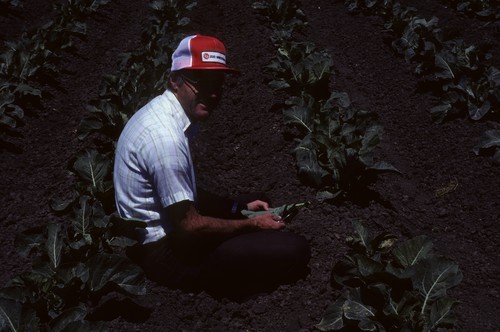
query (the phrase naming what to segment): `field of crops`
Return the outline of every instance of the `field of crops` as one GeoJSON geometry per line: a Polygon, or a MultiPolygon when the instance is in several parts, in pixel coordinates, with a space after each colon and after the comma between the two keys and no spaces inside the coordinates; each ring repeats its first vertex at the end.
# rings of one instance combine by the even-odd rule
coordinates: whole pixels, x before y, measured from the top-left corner
{"type": "Polygon", "coordinates": [[[35,326],[54,331],[75,329],[125,331],[310,331],[341,327],[350,330],[399,331],[404,325],[412,330],[499,331],[498,239],[500,215],[500,11],[498,1],[420,0],[383,1],[327,0],[308,1],[130,0],[0,0],[0,35],[4,42],[0,65],[0,169],[4,179],[1,187],[0,326],[6,330],[23,330],[35,326]],[[239,302],[165,288],[143,279],[140,271],[125,260],[121,249],[127,242],[112,235],[113,189],[110,184],[114,144],[125,121],[135,110],[164,89],[171,50],[186,32],[215,35],[227,45],[229,63],[242,73],[228,77],[221,105],[201,129],[193,149],[198,184],[229,196],[267,190],[275,205],[311,201],[285,230],[305,235],[311,245],[310,275],[297,283],[239,302]],[[394,266],[384,267],[411,284],[398,284],[377,278],[389,245],[394,245],[394,266]],[[416,248],[428,256],[413,267],[405,260],[416,248]],[[387,295],[403,286],[412,290],[404,296],[387,295]],[[356,273],[342,265],[347,253],[356,273]],[[365,239],[384,233],[367,247],[365,239]],[[384,302],[380,309],[373,299],[379,296],[384,302]],[[429,289],[425,278],[434,281],[429,289]]]}

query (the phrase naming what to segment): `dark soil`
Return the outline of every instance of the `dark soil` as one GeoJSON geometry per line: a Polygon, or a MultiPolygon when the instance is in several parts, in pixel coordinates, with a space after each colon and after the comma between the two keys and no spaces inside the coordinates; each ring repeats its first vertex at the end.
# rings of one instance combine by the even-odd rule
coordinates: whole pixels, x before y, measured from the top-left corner
{"type": "MultiPolygon", "coordinates": [[[[204,126],[194,150],[199,183],[222,194],[232,195],[261,190],[267,190],[276,205],[307,200],[314,203],[299,215],[287,229],[306,236],[312,247],[311,271],[307,278],[292,285],[285,285],[270,294],[261,294],[242,303],[215,299],[205,293],[191,294],[148,283],[148,296],[104,304],[112,308],[102,319],[108,319],[110,328],[115,331],[311,331],[321,318],[325,308],[338,294],[329,284],[332,266],[346,251],[344,239],[353,232],[351,221],[360,220],[373,232],[389,231],[405,239],[424,233],[433,238],[436,252],[455,260],[463,271],[464,279],[450,294],[460,301],[457,311],[457,331],[496,331],[500,330],[498,274],[498,222],[500,218],[500,171],[487,157],[478,157],[471,151],[484,130],[500,127],[494,121],[474,122],[461,118],[441,124],[432,123],[429,111],[437,99],[421,87],[421,81],[413,73],[413,67],[395,54],[388,43],[391,35],[384,31],[380,17],[349,14],[342,1],[303,1],[302,7],[309,25],[298,38],[312,41],[321,49],[326,49],[333,57],[335,73],[331,89],[348,92],[355,107],[377,112],[385,133],[377,156],[400,169],[403,175],[386,174],[379,177],[372,188],[377,194],[363,204],[347,202],[337,205],[315,203],[315,190],[301,184],[297,178],[292,150],[294,143],[285,133],[282,115],[272,106],[282,100],[266,86],[263,68],[274,56],[275,50],[269,38],[271,30],[250,6],[253,1],[200,0],[189,16],[193,20],[187,31],[216,35],[227,45],[230,64],[242,70],[239,78],[230,78],[223,100],[218,110],[204,126]],[[447,185],[455,180],[459,187],[444,196],[436,197],[436,190],[447,185]]],[[[1,146],[0,161],[2,177],[0,219],[2,223],[0,259],[2,270],[0,281],[4,284],[19,272],[29,269],[31,263],[15,254],[14,236],[22,230],[58,219],[48,208],[48,198],[64,196],[70,191],[74,179],[68,172],[68,161],[89,142],[80,142],[74,133],[79,121],[87,115],[84,106],[97,95],[102,75],[115,72],[118,54],[139,48],[142,28],[150,14],[147,1],[115,0],[87,20],[88,36],[85,40],[75,39],[76,51],[64,53],[58,87],[44,86],[45,95],[40,106],[32,106],[23,126],[15,130],[1,146]]],[[[473,17],[462,15],[436,1],[405,1],[401,4],[415,6],[422,17],[438,16],[442,30],[463,38],[467,43],[490,47],[494,60],[498,62],[499,32],[473,17]]],[[[37,28],[53,16],[49,0],[25,0],[24,8],[0,14],[1,38],[15,41],[25,29],[37,28]]]]}

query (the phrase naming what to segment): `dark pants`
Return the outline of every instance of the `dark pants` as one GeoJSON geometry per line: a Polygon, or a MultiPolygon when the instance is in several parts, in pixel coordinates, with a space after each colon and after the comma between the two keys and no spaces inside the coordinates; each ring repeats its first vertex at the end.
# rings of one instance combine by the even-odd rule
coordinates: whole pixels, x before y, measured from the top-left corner
{"type": "Polygon", "coordinates": [[[198,244],[189,252],[178,250],[165,238],[153,243],[130,248],[127,254],[143,268],[148,278],[160,284],[192,291],[199,291],[204,290],[216,296],[240,299],[255,293],[271,291],[279,285],[292,282],[305,277],[309,271],[307,266],[310,256],[309,246],[304,237],[289,232],[268,230],[252,232],[236,236],[216,244],[198,244]]]}

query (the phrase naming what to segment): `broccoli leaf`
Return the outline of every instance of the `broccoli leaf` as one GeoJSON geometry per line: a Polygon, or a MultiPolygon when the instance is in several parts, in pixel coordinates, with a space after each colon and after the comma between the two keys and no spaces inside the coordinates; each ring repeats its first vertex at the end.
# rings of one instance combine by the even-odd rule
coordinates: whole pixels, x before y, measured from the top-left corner
{"type": "Polygon", "coordinates": [[[119,255],[111,254],[99,254],[90,258],[87,264],[89,268],[89,279],[91,291],[96,292],[112,284],[117,286],[127,293],[133,295],[144,295],[146,291],[144,281],[144,275],[141,269],[136,265],[127,259],[119,255]]]}
{"type": "Polygon", "coordinates": [[[31,308],[27,307],[16,301],[0,298],[0,327],[2,331],[6,328],[12,331],[37,331],[38,320],[35,311],[31,308]]]}
{"type": "Polygon", "coordinates": [[[423,235],[414,238],[406,241],[396,248],[394,249],[393,253],[395,257],[397,262],[402,266],[406,268],[414,265],[421,260],[426,258],[431,252],[433,246],[432,242],[428,237],[423,235]]]}
{"type": "Polygon", "coordinates": [[[340,330],[344,327],[343,314],[343,306],[345,301],[345,297],[340,297],[334,302],[329,305],[328,306],[325,311],[320,322],[316,326],[319,330],[324,331],[340,330]]]}
{"type": "Polygon", "coordinates": [[[50,223],[47,228],[48,236],[46,246],[48,256],[52,265],[50,266],[53,268],[57,268],[61,261],[62,250],[63,244],[62,232],[62,228],[61,224],[55,223],[50,223]]]}
{"type": "Polygon", "coordinates": [[[81,152],[77,157],[77,159],[73,166],[78,175],[84,180],[90,183],[93,188],[98,188],[98,185],[103,183],[105,178],[109,173],[111,161],[106,157],[100,154],[94,149],[90,150],[87,149],[81,152]]]}
{"type": "Polygon", "coordinates": [[[463,275],[456,263],[444,257],[433,257],[428,259],[425,259],[416,265],[415,273],[412,277],[412,283],[415,289],[418,289],[423,299],[423,303],[420,312],[423,316],[426,312],[435,301],[445,296],[448,289],[459,284],[461,282],[463,275]]]}

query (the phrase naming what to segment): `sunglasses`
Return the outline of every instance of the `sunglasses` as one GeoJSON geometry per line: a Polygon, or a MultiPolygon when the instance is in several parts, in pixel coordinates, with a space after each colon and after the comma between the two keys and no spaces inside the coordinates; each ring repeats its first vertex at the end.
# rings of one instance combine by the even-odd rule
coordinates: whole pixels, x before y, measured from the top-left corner
{"type": "Polygon", "coordinates": [[[201,94],[205,94],[205,95],[216,92],[217,93],[221,91],[223,86],[224,80],[224,73],[189,73],[181,73],[181,78],[196,95],[201,94]]]}

